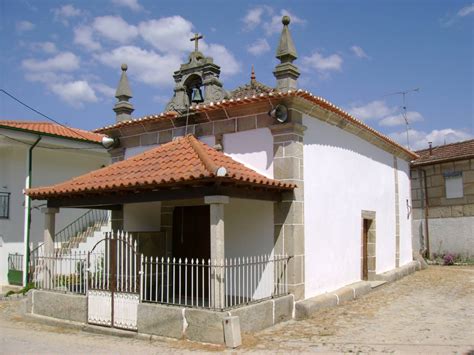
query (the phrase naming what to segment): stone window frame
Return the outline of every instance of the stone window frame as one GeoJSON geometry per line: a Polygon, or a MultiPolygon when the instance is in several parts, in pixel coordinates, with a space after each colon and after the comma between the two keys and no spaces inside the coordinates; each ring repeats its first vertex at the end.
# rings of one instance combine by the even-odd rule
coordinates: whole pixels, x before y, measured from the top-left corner
{"type": "Polygon", "coordinates": [[[462,171],[448,171],[450,172],[445,172],[443,173],[446,199],[464,198],[463,174],[462,171]],[[460,193],[453,195],[449,195],[448,192],[453,190],[451,189],[456,189],[461,192],[460,193]],[[452,186],[449,190],[448,188],[448,184],[452,186]]]}
{"type": "Polygon", "coordinates": [[[361,261],[360,265],[361,271],[361,280],[364,280],[364,266],[363,262],[364,254],[363,256],[364,244],[364,220],[370,220],[370,225],[367,234],[367,281],[372,281],[376,279],[376,211],[370,211],[362,210],[361,215],[361,261]]]}

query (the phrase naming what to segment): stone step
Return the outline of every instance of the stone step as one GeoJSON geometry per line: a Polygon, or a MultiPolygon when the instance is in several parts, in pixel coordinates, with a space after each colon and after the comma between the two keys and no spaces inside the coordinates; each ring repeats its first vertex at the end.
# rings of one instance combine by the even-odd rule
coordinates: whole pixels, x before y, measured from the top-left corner
{"type": "Polygon", "coordinates": [[[379,280],[381,281],[371,281],[369,282],[372,289],[379,287],[387,283],[387,281],[379,280]]]}

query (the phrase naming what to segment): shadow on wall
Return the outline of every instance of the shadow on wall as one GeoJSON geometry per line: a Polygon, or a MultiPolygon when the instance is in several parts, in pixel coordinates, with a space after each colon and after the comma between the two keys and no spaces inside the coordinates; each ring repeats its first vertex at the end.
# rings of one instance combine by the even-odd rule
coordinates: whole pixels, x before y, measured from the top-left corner
{"type": "Polygon", "coordinates": [[[224,135],[224,149],[225,153],[231,155],[233,159],[244,163],[263,175],[270,177],[273,177],[273,136],[268,128],[255,129],[256,130],[233,133],[224,135]]]}
{"type": "Polygon", "coordinates": [[[393,168],[393,158],[392,154],[388,153],[357,136],[351,133],[349,133],[337,127],[312,118],[305,118],[304,123],[308,128],[305,133],[304,142],[305,145],[313,145],[324,146],[349,151],[356,154],[393,168]]]}

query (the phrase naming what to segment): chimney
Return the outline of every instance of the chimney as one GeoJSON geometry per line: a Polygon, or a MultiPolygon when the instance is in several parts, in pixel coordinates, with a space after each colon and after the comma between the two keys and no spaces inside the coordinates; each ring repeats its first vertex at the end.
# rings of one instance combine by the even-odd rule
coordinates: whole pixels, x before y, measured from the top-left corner
{"type": "Polygon", "coordinates": [[[288,26],[290,22],[290,16],[283,16],[282,21],[283,26],[278,47],[276,53],[276,58],[280,60],[280,64],[277,65],[273,73],[277,80],[277,84],[276,88],[281,91],[295,90],[297,87],[297,80],[300,74],[299,69],[292,63],[297,58],[297,54],[288,26]]]}
{"type": "Polygon", "coordinates": [[[432,153],[432,142],[428,142],[429,144],[429,154],[431,157],[432,153]]]}
{"type": "Polygon", "coordinates": [[[131,114],[134,110],[133,105],[128,100],[133,97],[128,81],[127,77],[126,72],[128,68],[127,64],[122,64],[121,68],[122,72],[121,76],[116,92],[115,96],[118,100],[113,109],[116,114],[116,120],[117,122],[129,120],[131,119],[131,114]]]}

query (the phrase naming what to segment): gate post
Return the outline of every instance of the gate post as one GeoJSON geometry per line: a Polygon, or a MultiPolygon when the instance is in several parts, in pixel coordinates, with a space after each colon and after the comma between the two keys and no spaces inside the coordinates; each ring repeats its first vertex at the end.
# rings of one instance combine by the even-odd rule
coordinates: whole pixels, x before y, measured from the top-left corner
{"type": "Polygon", "coordinates": [[[117,245],[116,243],[118,235],[117,236],[112,233],[110,235],[110,260],[109,269],[110,275],[109,273],[110,281],[109,281],[111,296],[111,326],[114,327],[114,295],[116,288],[116,282],[117,250],[117,245]]]}

